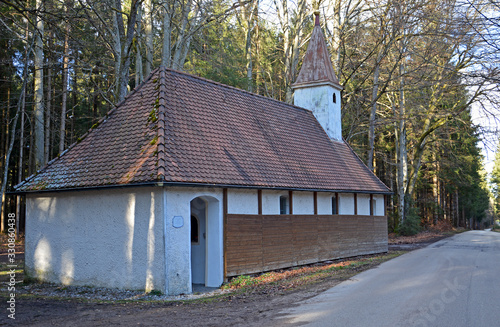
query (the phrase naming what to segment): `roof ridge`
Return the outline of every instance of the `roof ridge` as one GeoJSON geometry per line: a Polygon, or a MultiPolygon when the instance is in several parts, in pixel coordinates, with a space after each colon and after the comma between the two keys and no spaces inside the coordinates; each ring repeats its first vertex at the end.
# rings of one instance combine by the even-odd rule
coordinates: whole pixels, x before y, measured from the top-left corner
{"type": "Polygon", "coordinates": [[[170,68],[165,67],[165,70],[174,73],[197,79],[212,84],[235,91],[250,95],[268,100],[270,100],[279,104],[289,106],[301,110],[308,112],[312,112],[309,109],[297,106],[293,104],[289,103],[270,97],[251,92],[237,87],[228,85],[203,77],[182,71],[177,70],[170,68]]]}
{"type": "Polygon", "coordinates": [[[165,125],[166,102],[166,79],[165,66],[160,66],[160,75],[158,80],[159,84],[158,103],[158,109],[157,134],[158,138],[157,149],[158,164],[157,177],[161,180],[165,180],[166,170],[165,163],[166,165],[165,154],[165,131],[166,123],[165,125]]]}

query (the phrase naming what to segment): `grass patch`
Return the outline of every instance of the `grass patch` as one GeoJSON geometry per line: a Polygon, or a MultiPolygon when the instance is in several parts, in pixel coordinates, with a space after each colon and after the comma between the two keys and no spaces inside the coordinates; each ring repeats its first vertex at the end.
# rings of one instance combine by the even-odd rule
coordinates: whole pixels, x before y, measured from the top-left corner
{"type": "Polygon", "coordinates": [[[229,283],[225,284],[222,288],[246,292],[288,290],[316,283],[329,278],[334,278],[342,280],[349,278],[360,272],[371,268],[407,252],[403,251],[399,251],[392,253],[341,261],[330,263],[325,263],[287,269],[285,270],[274,271],[252,276],[244,275],[233,278],[229,283]]]}

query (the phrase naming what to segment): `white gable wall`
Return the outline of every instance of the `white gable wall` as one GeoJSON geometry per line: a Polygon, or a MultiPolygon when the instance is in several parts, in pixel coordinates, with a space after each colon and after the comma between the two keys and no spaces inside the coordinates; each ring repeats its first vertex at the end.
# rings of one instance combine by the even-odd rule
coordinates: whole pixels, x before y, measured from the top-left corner
{"type": "Polygon", "coordinates": [[[163,220],[161,188],[128,188],[123,189],[92,191],[64,192],[47,194],[27,195],[26,215],[26,270],[29,276],[56,283],[79,285],[87,285],[133,289],[164,290],[163,220]]]}

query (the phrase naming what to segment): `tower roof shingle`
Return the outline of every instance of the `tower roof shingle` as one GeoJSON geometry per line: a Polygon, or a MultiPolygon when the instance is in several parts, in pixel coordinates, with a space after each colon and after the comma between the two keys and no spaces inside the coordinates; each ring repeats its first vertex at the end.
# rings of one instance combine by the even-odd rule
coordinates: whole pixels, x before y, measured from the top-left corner
{"type": "Polygon", "coordinates": [[[292,84],[292,88],[306,87],[310,85],[329,84],[338,89],[342,89],[342,88],[334,72],[324,35],[319,22],[319,13],[316,13],[315,24],[307,49],[302,62],[302,65],[295,83],[292,84]]]}

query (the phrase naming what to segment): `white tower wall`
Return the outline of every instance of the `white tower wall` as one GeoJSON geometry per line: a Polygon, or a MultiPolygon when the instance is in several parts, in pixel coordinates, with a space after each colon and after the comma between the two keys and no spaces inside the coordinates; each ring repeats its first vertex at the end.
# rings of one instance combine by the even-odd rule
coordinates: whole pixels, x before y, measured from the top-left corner
{"type": "Polygon", "coordinates": [[[319,122],[330,138],[338,141],[342,141],[341,110],[341,95],[340,90],[328,84],[317,85],[299,88],[296,88],[294,94],[294,105],[311,110],[316,118],[319,122]]]}

